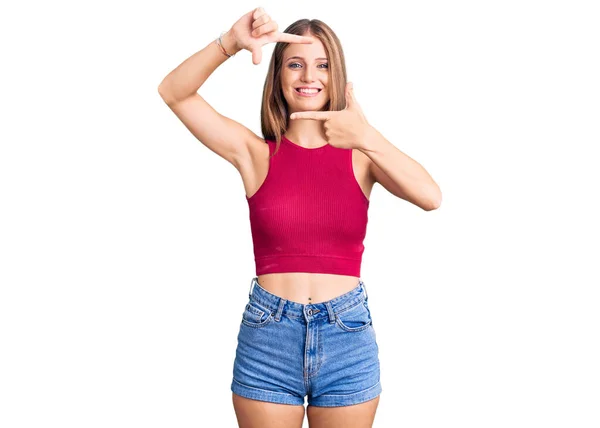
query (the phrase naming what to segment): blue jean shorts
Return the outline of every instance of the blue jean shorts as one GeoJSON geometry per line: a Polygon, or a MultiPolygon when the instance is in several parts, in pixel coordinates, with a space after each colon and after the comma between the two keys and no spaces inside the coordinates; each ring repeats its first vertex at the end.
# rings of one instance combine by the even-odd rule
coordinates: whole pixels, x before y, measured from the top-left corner
{"type": "Polygon", "coordinates": [[[232,391],[242,397],[281,404],[304,405],[307,396],[308,405],[324,407],[346,406],[361,403],[375,398],[381,393],[379,351],[364,282],[359,279],[358,285],[351,291],[325,302],[306,304],[290,301],[269,292],[259,285],[258,277],[254,277],[251,283],[248,301],[242,315],[233,370],[232,391]]]}

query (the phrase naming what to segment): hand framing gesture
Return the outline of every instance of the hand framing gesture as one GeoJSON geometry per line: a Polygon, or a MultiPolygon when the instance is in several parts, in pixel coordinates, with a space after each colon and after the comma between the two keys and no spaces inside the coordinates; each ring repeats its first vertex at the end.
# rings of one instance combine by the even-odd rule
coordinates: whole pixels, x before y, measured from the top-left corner
{"type": "Polygon", "coordinates": [[[289,119],[297,120],[301,119],[322,120],[326,136],[328,143],[337,148],[349,148],[358,149],[364,146],[370,125],[368,123],[353,93],[353,85],[349,82],[346,86],[346,109],[339,111],[310,111],[293,113],[289,119]]]}
{"type": "Polygon", "coordinates": [[[270,19],[270,16],[260,7],[249,12],[239,19],[232,27],[229,32],[239,48],[249,50],[252,54],[252,60],[255,65],[259,64],[262,59],[262,46],[268,43],[282,42],[289,43],[301,43],[310,44],[313,40],[308,37],[279,32],[277,22],[270,19]]]}

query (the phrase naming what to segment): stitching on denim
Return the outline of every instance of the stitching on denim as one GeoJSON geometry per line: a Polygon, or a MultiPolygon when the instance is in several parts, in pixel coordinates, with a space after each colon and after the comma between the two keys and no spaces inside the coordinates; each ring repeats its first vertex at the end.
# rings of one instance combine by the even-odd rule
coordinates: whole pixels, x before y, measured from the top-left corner
{"type": "Polygon", "coordinates": [[[272,391],[259,388],[252,387],[244,384],[238,381],[234,378],[233,377],[233,381],[247,388],[253,389],[270,393],[275,394],[279,394],[292,397],[296,397],[301,398],[301,397],[290,394],[272,391]]]}
{"type": "Polygon", "coordinates": [[[327,396],[329,397],[344,396],[350,396],[366,392],[377,387],[380,383],[380,381],[379,381],[374,385],[364,390],[349,394],[323,394],[319,397],[327,396]]]}

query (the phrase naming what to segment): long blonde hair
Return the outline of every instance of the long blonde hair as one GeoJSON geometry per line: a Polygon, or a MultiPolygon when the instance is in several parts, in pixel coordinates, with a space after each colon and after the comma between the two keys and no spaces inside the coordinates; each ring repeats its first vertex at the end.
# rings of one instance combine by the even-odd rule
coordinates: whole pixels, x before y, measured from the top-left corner
{"type": "MultiPolygon", "coordinates": [[[[344,53],[339,39],[330,27],[320,20],[301,19],[291,25],[283,32],[303,36],[311,36],[317,38],[323,43],[328,61],[329,78],[328,82],[329,100],[322,110],[327,111],[339,111],[344,109],[346,105],[345,89],[347,81],[347,77],[344,53]]],[[[290,43],[277,42],[272,55],[264,86],[261,110],[261,129],[264,138],[276,142],[275,154],[279,148],[282,136],[288,127],[289,115],[287,102],[284,97],[281,85],[281,70],[283,59],[283,52],[290,43]]]]}

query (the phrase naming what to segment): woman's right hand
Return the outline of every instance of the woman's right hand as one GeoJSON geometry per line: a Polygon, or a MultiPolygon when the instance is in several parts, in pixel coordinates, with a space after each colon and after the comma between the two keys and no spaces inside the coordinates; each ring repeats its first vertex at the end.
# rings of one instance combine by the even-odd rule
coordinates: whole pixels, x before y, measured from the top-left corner
{"type": "Polygon", "coordinates": [[[228,32],[231,38],[239,49],[245,49],[251,52],[254,65],[260,64],[262,57],[262,46],[268,43],[274,42],[295,43],[312,43],[313,39],[308,37],[279,32],[277,23],[269,18],[271,17],[260,7],[249,12],[239,19],[231,28],[228,32]]]}

